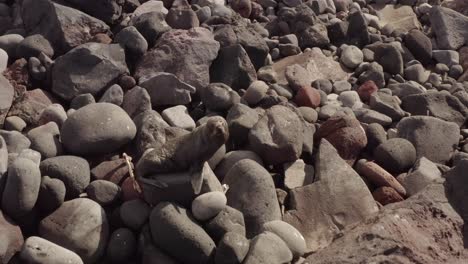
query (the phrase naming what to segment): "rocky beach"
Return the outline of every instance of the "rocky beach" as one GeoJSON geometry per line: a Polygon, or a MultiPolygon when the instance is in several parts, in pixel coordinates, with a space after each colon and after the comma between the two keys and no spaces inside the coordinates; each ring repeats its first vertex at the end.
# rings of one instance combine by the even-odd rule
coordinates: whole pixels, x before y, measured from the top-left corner
{"type": "Polygon", "coordinates": [[[468,264],[468,116],[468,0],[0,0],[0,264],[416,264],[468,264]]]}

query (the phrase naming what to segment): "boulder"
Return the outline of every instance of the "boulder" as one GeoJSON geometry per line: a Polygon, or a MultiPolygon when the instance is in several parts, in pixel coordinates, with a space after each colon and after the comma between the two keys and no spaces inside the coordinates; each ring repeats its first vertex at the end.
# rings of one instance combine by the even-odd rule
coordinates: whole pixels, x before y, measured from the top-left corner
{"type": "Polygon", "coordinates": [[[139,80],[139,85],[147,90],[150,97],[152,106],[171,105],[184,105],[188,104],[192,101],[191,94],[196,93],[196,88],[182,81],[176,76],[170,73],[158,72],[160,73],[155,73],[149,76],[142,76],[139,80]]]}
{"type": "Polygon", "coordinates": [[[431,10],[429,16],[433,32],[434,32],[437,41],[437,45],[439,49],[457,50],[468,42],[468,32],[465,30],[468,26],[468,17],[465,16],[451,9],[439,6],[434,6],[431,10]]]}
{"type": "Polygon", "coordinates": [[[20,258],[27,263],[38,263],[59,264],[64,262],[70,264],[83,264],[83,262],[79,256],[76,253],[40,237],[34,236],[30,236],[25,242],[21,250],[20,254],[20,258]]]}
{"type": "Polygon", "coordinates": [[[0,88],[2,91],[2,93],[0,93],[0,128],[3,128],[4,122],[9,110],[12,105],[14,96],[14,89],[13,87],[7,79],[2,75],[0,75],[0,88]]]}

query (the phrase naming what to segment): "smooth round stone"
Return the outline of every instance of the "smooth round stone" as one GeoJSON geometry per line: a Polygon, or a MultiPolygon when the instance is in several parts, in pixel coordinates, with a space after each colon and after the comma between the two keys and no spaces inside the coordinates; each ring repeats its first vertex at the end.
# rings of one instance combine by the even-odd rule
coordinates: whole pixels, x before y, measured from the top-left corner
{"type": "Polygon", "coordinates": [[[50,264],[83,264],[83,262],[79,256],[76,253],[40,237],[34,236],[30,236],[25,242],[20,253],[20,257],[25,263],[50,264]]]}
{"type": "Polygon", "coordinates": [[[413,166],[416,161],[416,150],[412,143],[406,139],[400,138],[392,138],[381,144],[374,150],[374,154],[375,162],[382,166],[385,169],[390,172],[395,174],[404,172],[413,166]]]}
{"type": "Polygon", "coordinates": [[[32,161],[38,166],[40,165],[41,159],[41,154],[37,151],[30,149],[24,149],[18,154],[18,158],[23,158],[28,159],[32,161]]]}
{"type": "Polygon", "coordinates": [[[32,160],[21,158],[17,158],[9,168],[4,191],[2,197],[2,210],[9,216],[15,219],[20,219],[32,211],[36,203],[39,193],[41,178],[41,174],[37,165],[32,160]]]}
{"type": "Polygon", "coordinates": [[[143,200],[137,199],[127,201],[122,204],[120,208],[120,217],[123,223],[128,227],[134,230],[140,230],[147,221],[150,213],[151,208],[143,200]]]}
{"type": "Polygon", "coordinates": [[[230,232],[234,232],[239,234],[245,237],[246,233],[244,218],[242,213],[238,210],[227,205],[219,214],[212,219],[207,222],[205,226],[205,229],[216,242],[220,241],[226,233],[230,232]]]}
{"type": "Polygon", "coordinates": [[[57,179],[50,178],[49,176],[43,176],[41,182],[38,200],[37,201],[37,205],[41,211],[45,213],[49,213],[60,207],[63,203],[65,199],[66,189],[64,184],[61,180],[57,179]]]}
{"type": "Polygon", "coordinates": [[[242,235],[234,232],[229,232],[224,235],[221,241],[220,241],[216,250],[215,259],[215,264],[223,264],[242,263],[249,250],[249,246],[250,244],[249,240],[242,235]]]}
{"type": "Polygon", "coordinates": [[[54,50],[49,41],[40,34],[34,34],[36,35],[31,35],[23,39],[18,45],[16,49],[16,55],[20,58],[25,58],[27,59],[31,57],[38,57],[41,52],[48,56],[48,57],[52,58],[54,54],[54,50]]]}
{"type": "Polygon", "coordinates": [[[160,202],[152,211],[150,217],[150,225],[152,237],[155,244],[166,252],[175,257],[180,261],[184,263],[207,263],[214,252],[216,247],[215,243],[202,227],[196,223],[189,211],[182,207],[176,204],[167,202],[160,202]]]}
{"type": "Polygon", "coordinates": [[[129,55],[133,56],[137,58],[141,57],[147,51],[148,47],[148,43],[141,33],[133,26],[129,26],[121,30],[115,37],[115,41],[123,46],[129,55]]]}
{"type": "Polygon", "coordinates": [[[263,232],[252,239],[249,251],[246,257],[243,262],[243,264],[270,263],[289,263],[293,258],[292,252],[289,249],[285,242],[279,237],[275,234],[270,232],[263,232]]]}
{"type": "Polygon", "coordinates": [[[310,107],[298,107],[299,111],[304,119],[308,122],[310,123],[314,123],[316,122],[318,118],[318,114],[316,110],[310,107]]]}
{"type": "Polygon", "coordinates": [[[39,232],[40,236],[54,243],[73,251],[81,257],[84,263],[96,263],[105,251],[109,234],[109,228],[105,211],[98,203],[86,198],[78,198],[64,203],[56,210],[41,221],[39,225],[39,232]]]}
{"type": "Polygon", "coordinates": [[[46,175],[52,178],[56,178],[62,180],[66,187],[66,196],[68,199],[77,197],[83,192],[90,182],[90,168],[88,162],[84,159],[80,157],[74,156],[59,156],[57,157],[49,158],[41,162],[40,167],[42,175],[46,175]]]}
{"type": "Polygon", "coordinates": [[[70,109],[74,109],[77,110],[87,105],[96,103],[95,99],[93,95],[89,93],[84,93],[86,94],[82,94],[78,95],[71,100],[70,105],[70,109]]]}
{"type": "Polygon", "coordinates": [[[360,65],[363,61],[364,57],[363,53],[358,47],[350,45],[352,46],[348,46],[344,47],[341,53],[341,62],[347,67],[351,69],[353,69],[360,65]]]}
{"type": "Polygon", "coordinates": [[[16,131],[21,132],[27,125],[25,121],[19,117],[17,116],[10,116],[5,119],[4,128],[6,130],[12,131],[16,131]]]}
{"type": "Polygon", "coordinates": [[[268,222],[263,225],[262,232],[267,231],[271,232],[275,234],[283,240],[287,245],[291,251],[294,257],[300,257],[305,253],[307,249],[305,240],[301,233],[297,229],[291,225],[283,221],[278,220],[268,222]]]}
{"type": "Polygon", "coordinates": [[[22,40],[23,42],[24,37],[18,34],[8,34],[0,36],[0,49],[2,49],[8,53],[9,57],[11,57],[15,58],[16,56],[16,49],[18,45],[22,40]]]}
{"type": "Polygon", "coordinates": [[[341,102],[344,107],[349,107],[353,109],[361,108],[363,105],[363,104],[360,99],[359,94],[355,91],[344,91],[338,96],[338,100],[341,102]]]}
{"type": "Polygon", "coordinates": [[[119,186],[112,182],[104,180],[95,180],[88,185],[86,189],[86,194],[87,192],[88,197],[103,206],[109,205],[113,203],[118,200],[121,194],[121,191],[119,186]]]}
{"type": "Polygon", "coordinates": [[[27,135],[31,142],[31,148],[39,152],[45,158],[49,158],[57,156],[62,154],[63,150],[62,144],[61,144],[59,139],[60,133],[58,125],[54,122],[50,122],[46,124],[35,128],[30,130],[27,135]]]}
{"type": "Polygon", "coordinates": [[[192,203],[191,209],[194,216],[197,220],[204,221],[209,219],[215,216],[219,213],[226,207],[227,199],[224,193],[216,191],[217,192],[211,192],[205,193],[195,198],[192,203]]]}
{"type": "Polygon", "coordinates": [[[117,84],[114,84],[106,90],[100,99],[99,102],[104,103],[111,103],[119,106],[122,104],[123,100],[124,94],[123,90],[121,86],[117,84]]]}
{"type": "Polygon", "coordinates": [[[261,101],[266,95],[267,92],[269,88],[267,84],[265,82],[261,81],[254,81],[248,88],[245,93],[243,97],[244,100],[250,105],[255,105],[261,101]]]}
{"type": "Polygon", "coordinates": [[[22,150],[27,149],[31,146],[31,142],[26,136],[21,133],[17,131],[10,131],[0,130],[0,136],[2,136],[7,146],[8,153],[20,153],[22,150]]]}
{"type": "Polygon", "coordinates": [[[61,136],[62,141],[66,148],[72,153],[81,155],[104,154],[115,151],[131,141],[136,136],[136,127],[134,123],[125,111],[118,106],[108,103],[96,103],[82,107],[72,114],[65,122],[62,127],[61,136]]]}
{"type": "Polygon", "coordinates": [[[55,122],[60,128],[67,118],[67,115],[62,105],[58,104],[51,104],[44,109],[40,115],[38,123],[40,125],[46,124],[50,122],[55,122]]]}
{"type": "Polygon", "coordinates": [[[132,257],[135,253],[137,245],[135,236],[131,230],[126,228],[119,228],[113,232],[109,241],[107,248],[107,257],[114,263],[129,263],[132,257]]]}

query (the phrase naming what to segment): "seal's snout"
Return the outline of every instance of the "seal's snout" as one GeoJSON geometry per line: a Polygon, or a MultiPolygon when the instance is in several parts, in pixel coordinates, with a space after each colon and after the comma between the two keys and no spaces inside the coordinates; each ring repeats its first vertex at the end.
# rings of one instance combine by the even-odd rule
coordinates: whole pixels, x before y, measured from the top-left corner
{"type": "Polygon", "coordinates": [[[227,122],[222,118],[213,118],[208,121],[207,125],[212,137],[216,138],[221,139],[225,142],[228,140],[229,134],[227,122]]]}

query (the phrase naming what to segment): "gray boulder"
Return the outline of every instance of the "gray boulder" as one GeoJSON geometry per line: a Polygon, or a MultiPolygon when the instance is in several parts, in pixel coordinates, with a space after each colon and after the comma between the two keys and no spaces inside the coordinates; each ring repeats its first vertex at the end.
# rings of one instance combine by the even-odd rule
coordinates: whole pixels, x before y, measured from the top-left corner
{"type": "Polygon", "coordinates": [[[250,131],[248,137],[251,149],[259,155],[267,164],[281,164],[285,162],[289,162],[294,161],[299,158],[302,153],[302,149],[304,138],[303,132],[304,130],[301,119],[299,117],[294,111],[289,108],[284,106],[277,105],[268,109],[264,115],[250,131]]]}
{"type": "Polygon", "coordinates": [[[148,43],[144,37],[139,32],[134,26],[130,26],[123,29],[117,34],[115,38],[115,42],[121,44],[126,50],[129,57],[134,58],[139,58],[144,55],[148,48],[148,43]]]}
{"type": "Polygon", "coordinates": [[[173,105],[184,105],[188,104],[192,101],[191,94],[196,93],[196,88],[180,80],[176,75],[169,73],[161,72],[157,72],[152,74],[148,76],[142,76],[139,80],[139,85],[147,90],[150,97],[152,106],[159,106],[164,105],[168,106],[173,105]]]}
{"type": "Polygon", "coordinates": [[[437,43],[439,49],[456,50],[458,49],[468,42],[468,32],[465,30],[468,26],[468,17],[465,16],[451,9],[439,6],[434,6],[431,10],[429,16],[433,32],[434,32],[436,37],[437,43]]]}
{"type": "Polygon", "coordinates": [[[404,176],[401,182],[407,192],[408,196],[411,196],[421,191],[434,182],[442,177],[442,175],[437,166],[437,165],[432,162],[425,157],[421,157],[407,175],[404,176]]]}
{"type": "Polygon", "coordinates": [[[189,211],[182,207],[172,203],[166,202],[161,202],[152,210],[150,217],[150,224],[152,237],[155,244],[168,253],[184,263],[207,263],[213,257],[216,246],[214,242],[201,226],[198,225],[189,211]]]}
{"type": "Polygon", "coordinates": [[[2,136],[5,141],[7,147],[8,153],[17,153],[19,154],[22,150],[27,149],[31,146],[31,142],[26,136],[21,133],[17,131],[12,131],[0,130],[0,136],[2,136]]]}
{"type": "Polygon", "coordinates": [[[406,171],[411,167],[412,167],[416,160],[416,150],[412,143],[405,139],[401,138],[392,138],[381,144],[374,150],[374,154],[375,162],[382,166],[383,168],[391,173],[402,173],[406,171]]]}
{"type": "Polygon", "coordinates": [[[230,170],[223,181],[226,184],[230,187],[226,194],[229,206],[237,209],[243,213],[246,225],[247,237],[250,238],[259,234],[264,223],[275,220],[281,220],[281,215],[279,205],[277,198],[273,180],[268,171],[256,162],[249,159],[244,159],[236,163],[230,170]]]}
{"type": "Polygon", "coordinates": [[[6,116],[7,115],[9,110],[12,105],[14,96],[14,89],[13,87],[7,79],[2,75],[0,75],[0,88],[2,91],[2,93],[0,93],[0,128],[3,128],[6,116]]]}
{"type": "Polygon", "coordinates": [[[75,9],[55,3],[49,0],[24,0],[21,6],[21,13],[25,29],[28,34],[40,34],[48,40],[52,45],[57,54],[62,54],[79,45],[89,42],[96,34],[103,33],[108,33],[110,29],[104,22],[75,9]]]}
{"type": "Polygon", "coordinates": [[[96,95],[104,89],[117,81],[120,76],[129,72],[125,60],[125,54],[123,48],[116,44],[86,43],[75,48],[56,60],[52,72],[52,91],[65,100],[71,100],[76,96],[82,94],[89,93],[96,95]]]}
{"type": "Polygon", "coordinates": [[[60,137],[60,131],[58,125],[54,122],[50,122],[46,124],[32,129],[27,133],[27,135],[31,142],[31,149],[35,150],[39,152],[44,159],[49,158],[61,155],[63,151],[62,145],[59,139],[60,137]]]}
{"type": "Polygon", "coordinates": [[[63,263],[72,264],[83,264],[83,262],[79,256],[76,253],[40,237],[34,236],[30,236],[25,242],[21,250],[20,255],[20,259],[26,263],[51,264],[59,264],[63,263]]]}
{"type": "Polygon", "coordinates": [[[45,239],[74,252],[80,256],[84,263],[96,263],[105,251],[109,233],[109,228],[105,212],[101,206],[92,200],[85,198],[78,198],[64,203],[56,210],[41,221],[39,225],[39,235],[45,239]]]}
{"type": "Polygon", "coordinates": [[[436,163],[445,163],[450,160],[458,144],[460,135],[460,128],[456,123],[444,121],[435,117],[425,116],[413,116],[404,118],[397,124],[397,136],[408,140],[413,144],[416,149],[417,157],[419,158],[423,156],[436,163]]]}
{"type": "Polygon", "coordinates": [[[40,168],[42,175],[46,175],[60,180],[65,184],[66,190],[66,197],[70,199],[71,198],[76,198],[83,192],[90,182],[90,168],[88,162],[84,159],[80,157],[74,156],[58,156],[41,161],[40,168]]]}
{"type": "Polygon", "coordinates": [[[65,122],[62,127],[61,134],[61,139],[66,149],[71,153],[84,155],[109,153],[118,149],[131,141],[136,136],[136,127],[134,123],[123,109],[113,104],[105,103],[96,103],[85,106],[79,109],[70,116],[65,122]]]}
{"type": "Polygon", "coordinates": [[[279,237],[275,234],[270,232],[263,232],[252,239],[249,251],[246,256],[242,263],[247,264],[252,264],[283,263],[288,263],[292,260],[293,256],[286,243],[279,237]]]}
{"type": "Polygon", "coordinates": [[[205,224],[205,229],[214,240],[215,242],[219,242],[227,233],[236,233],[243,237],[247,236],[246,235],[246,231],[244,217],[242,213],[238,210],[229,206],[225,206],[225,208],[216,216],[205,224]]]}

